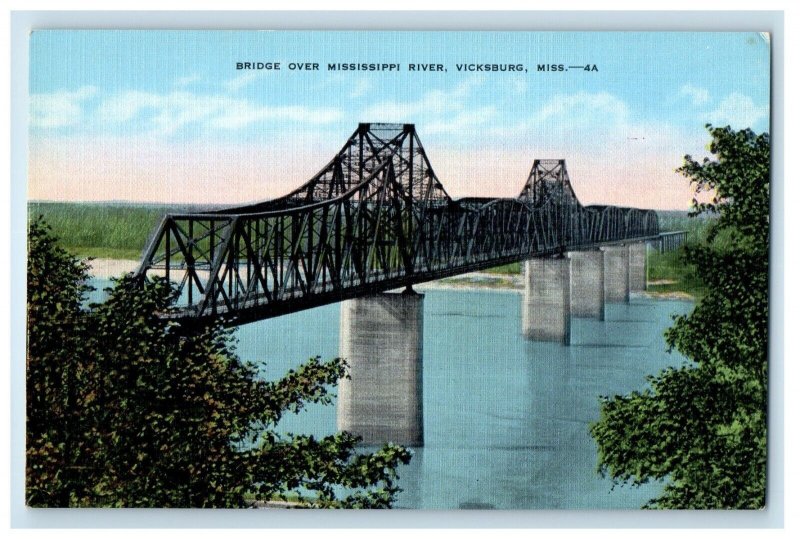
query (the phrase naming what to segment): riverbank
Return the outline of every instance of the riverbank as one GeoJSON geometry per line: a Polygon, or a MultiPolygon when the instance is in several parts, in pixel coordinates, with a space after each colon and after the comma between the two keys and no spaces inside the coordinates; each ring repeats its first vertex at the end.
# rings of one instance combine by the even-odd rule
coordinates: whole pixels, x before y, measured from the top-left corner
{"type": "Polygon", "coordinates": [[[115,277],[119,277],[127,273],[135,271],[139,265],[139,261],[134,260],[103,258],[94,258],[96,259],[86,260],[90,267],[90,273],[93,277],[101,279],[109,279],[115,277]]]}
{"type": "MultiPolygon", "coordinates": [[[[524,292],[524,281],[521,274],[507,274],[492,272],[472,272],[457,276],[418,284],[413,287],[417,290],[422,291],[436,289],[449,289],[453,290],[464,289],[493,290],[499,292],[516,293],[524,292]]],[[[89,261],[91,268],[90,272],[93,277],[101,279],[108,279],[121,276],[138,268],[139,261],[133,260],[102,258],[97,258],[89,261]]],[[[647,283],[652,289],[638,294],[656,299],[671,300],[694,301],[695,297],[691,294],[680,290],[672,289],[678,282],[666,279],[660,279],[647,283]]]]}
{"type": "MultiPolygon", "coordinates": [[[[462,275],[415,285],[414,288],[419,290],[434,289],[489,289],[512,292],[523,290],[524,284],[521,275],[511,275],[486,272],[475,272],[462,275]]],[[[106,258],[96,258],[88,261],[91,267],[90,272],[93,277],[101,279],[111,279],[136,270],[139,264],[137,260],[114,259],[106,258]]]]}

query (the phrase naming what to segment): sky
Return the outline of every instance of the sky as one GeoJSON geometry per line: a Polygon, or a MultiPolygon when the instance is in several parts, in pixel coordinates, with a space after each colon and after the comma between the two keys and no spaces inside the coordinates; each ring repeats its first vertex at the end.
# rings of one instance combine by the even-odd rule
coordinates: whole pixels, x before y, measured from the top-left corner
{"type": "Polygon", "coordinates": [[[437,175],[450,196],[516,197],[524,184],[534,159],[565,159],[575,193],[584,204],[610,204],[661,209],[688,209],[693,195],[688,180],[675,173],[685,154],[704,157],[709,139],[705,123],[769,131],[769,37],[757,33],[681,32],[413,32],[36,30],[30,38],[30,108],[28,196],[32,200],[236,204],[278,197],[299,186],[327,164],[361,122],[413,123],[437,175]],[[400,64],[397,71],[328,71],[328,63],[400,64]],[[524,71],[458,71],[460,64],[513,64],[524,71]],[[280,69],[239,70],[236,63],[280,63],[280,69]],[[408,64],[441,64],[443,71],[409,71],[408,64]],[[539,64],[590,67],[538,71],[539,64]],[[319,64],[318,70],[291,69],[292,64],[319,64]]]}

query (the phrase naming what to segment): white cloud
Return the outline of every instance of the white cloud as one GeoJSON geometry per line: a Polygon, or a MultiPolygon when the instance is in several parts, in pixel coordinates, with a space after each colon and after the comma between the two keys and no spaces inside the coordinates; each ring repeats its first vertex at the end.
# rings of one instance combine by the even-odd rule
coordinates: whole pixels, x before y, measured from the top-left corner
{"type": "Polygon", "coordinates": [[[369,79],[363,78],[355,83],[352,87],[349,97],[354,98],[358,98],[363,96],[367,94],[373,87],[372,83],[369,79]]]}
{"type": "Polygon", "coordinates": [[[426,93],[420,100],[410,102],[384,101],[369,107],[364,111],[363,118],[373,120],[403,122],[411,122],[426,115],[431,116],[459,108],[458,105],[447,99],[447,93],[438,90],[426,93]]]}
{"type": "MultiPolygon", "coordinates": [[[[172,89],[162,92],[127,90],[102,96],[95,86],[86,86],[74,91],[61,90],[49,93],[32,94],[30,101],[30,127],[46,130],[75,126],[86,132],[105,133],[109,131],[136,134],[168,136],[188,127],[200,131],[215,129],[232,130],[260,122],[280,121],[317,126],[334,122],[342,118],[343,114],[339,108],[284,105],[265,105],[246,98],[220,93],[200,93],[185,87],[201,80],[199,75],[177,78],[172,89]]],[[[222,84],[232,92],[247,85],[260,75],[247,73],[222,84]]]]}
{"type": "Polygon", "coordinates": [[[201,81],[202,77],[197,74],[186,76],[179,78],[173,83],[175,87],[182,87],[189,86],[201,81]]]}
{"type": "MultiPolygon", "coordinates": [[[[281,195],[310,177],[336,150],[346,134],[330,133],[325,126],[337,126],[344,114],[336,108],[268,105],[229,95],[174,90],[163,93],[125,92],[93,101],[99,105],[88,119],[101,127],[89,137],[69,135],[62,144],[40,143],[32,146],[30,196],[37,198],[160,200],[222,202],[219,193],[225,193],[227,203],[281,195]],[[283,146],[244,145],[228,140],[224,148],[212,137],[187,141],[163,136],[179,129],[197,131],[243,129],[255,122],[297,123],[290,138],[275,141],[283,146]],[[68,187],[63,186],[64,176],[72,177],[68,187]],[[290,178],[281,171],[293,171],[290,178]]],[[[452,88],[427,92],[414,101],[388,100],[370,107],[363,120],[417,122],[431,162],[449,193],[454,196],[517,196],[534,158],[565,158],[582,203],[608,203],[646,207],[681,208],[692,198],[687,182],[673,173],[685,153],[695,154],[707,141],[707,133],[698,125],[696,129],[681,129],[668,122],[650,122],[639,116],[620,98],[607,92],[560,94],[520,108],[508,121],[499,121],[503,103],[475,107],[473,100],[478,78],[452,88]],[[386,111],[410,116],[387,117],[386,111]]],[[[728,109],[741,110],[748,99],[733,98],[723,102],[728,109]]],[[[51,135],[44,130],[35,136],[51,135]]]]}
{"type": "Polygon", "coordinates": [[[134,91],[128,91],[108,97],[98,107],[97,118],[101,124],[122,124],[136,122],[140,124],[137,130],[162,135],[169,135],[187,126],[217,129],[239,129],[258,122],[281,120],[316,125],[329,123],[341,119],[342,113],[336,108],[313,108],[297,106],[267,106],[256,104],[249,100],[216,95],[206,95],[183,91],[175,91],[164,94],[134,91]]]}
{"type": "MultiPolygon", "coordinates": [[[[682,129],[666,121],[652,121],[637,115],[624,100],[608,92],[577,92],[570,94],[560,94],[544,100],[530,113],[482,132],[471,142],[480,151],[467,151],[460,145],[452,145],[444,151],[430,150],[439,160],[431,160],[449,193],[454,196],[485,195],[490,192],[494,196],[515,196],[520,190],[534,159],[565,158],[579,199],[586,204],[596,203],[659,208],[685,208],[691,199],[688,181],[674,173],[686,153],[694,154],[706,144],[707,134],[699,124],[696,129],[682,129]],[[492,167],[485,171],[485,163],[492,163],[492,167]],[[475,170],[483,170],[481,174],[469,173],[475,170]]],[[[467,128],[460,132],[460,141],[470,133],[467,128]]]]}
{"type": "Polygon", "coordinates": [[[518,118],[515,122],[489,129],[489,135],[511,139],[525,140],[527,145],[534,141],[539,145],[561,140],[579,143],[584,140],[592,144],[605,143],[610,135],[627,136],[633,123],[629,109],[624,101],[607,92],[591,93],[582,91],[572,94],[557,94],[545,101],[530,116],[518,118]]]}
{"type": "Polygon", "coordinates": [[[112,123],[117,124],[127,122],[135,118],[147,109],[158,109],[162,107],[164,102],[162,96],[157,94],[145,92],[133,91],[127,91],[112,96],[103,100],[97,110],[98,119],[103,123],[112,123]]]}
{"type": "Polygon", "coordinates": [[[497,117],[497,107],[493,105],[475,107],[472,102],[474,90],[484,84],[485,78],[479,75],[465,79],[450,89],[435,89],[427,91],[417,99],[408,101],[386,100],[374,104],[368,107],[359,116],[367,121],[406,123],[415,123],[425,136],[445,135],[446,136],[457,135],[459,140],[466,141],[481,131],[497,117]]]}
{"type": "Polygon", "coordinates": [[[719,103],[717,109],[708,115],[711,122],[720,125],[725,124],[735,128],[753,127],[756,123],[769,116],[769,106],[757,106],[751,97],[736,93],[731,93],[719,103]]]}
{"type": "Polygon", "coordinates": [[[526,93],[527,89],[527,84],[524,80],[520,79],[515,79],[511,81],[512,90],[515,95],[522,95],[526,93]]]}
{"type": "Polygon", "coordinates": [[[97,111],[98,119],[103,123],[121,124],[134,121],[143,123],[145,128],[163,134],[170,134],[187,125],[209,119],[222,113],[235,102],[229,98],[210,95],[198,95],[190,92],[176,91],[167,94],[133,91],[128,91],[110,97],[102,102],[97,111]]]}
{"type": "Polygon", "coordinates": [[[32,126],[46,128],[56,128],[79,124],[83,119],[83,102],[91,98],[98,92],[94,86],[84,86],[75,91],[60,91],[43,94],[32,94],[30,100],[30,122],[32,126]]]}
{"type": "Polygon", "coordinates": [[[533,117],[533,122],[549,122],[553,121],[563,124],[569,123],[610,125],[616,125],[627,121],[629,114],[627,105],[620,99],[606,92],[596,93],[582,92],[572,94],[560,94],[553,97],[544,104],[533,117]]]}
{"type": "Polygon", "coordinates": [[[455,135],[462,134],[468,131],[486,123],[496,114],[496,110],[494,106],[487,106],[472,110],[468,110],[459,112],[447,120],[441,120],[425,123],[425,134],[450,134],[455,135]]]}
{"type": "Polygon", "coordinates": [[[223,88],[230,93],[234,93],[252,83],[262,76],[264,75],[259,72],[247,72],[223,83],[223,88]]]}
{"type": "Polygon", "coordinates": [[[392,100],[383,101],[366,108],[361,117],[371,121],[411,123],[419,123],[421,118],[431,118],[431,124],[448,118],[442,118],[443,115],[461,113],[467,109],[466,100],[471,94],[472,90],[483,83],[483,77],[473,77],[465,80],[450,90],[441,90],[437,89],[426,92],[417,100],[404,102],[392,100]]]}
{"type": "Polygon", "coordinates": [[[686,84],[681,87],[680,94],[683,96],[690,96],[693,105],[698,106],[706,103],[709,101],[710,97],[708,90],[690,84],[686,84]]]}
{"type": "Polygon", "coordinates": [[[326,124],[340,119],[343,115],[338,109],[328,108],[311,109],[307,107],[297,106],[263,107],[253,106],[243,101],[233,102],[222,114],[210,118],[209,125],[216,128],[233,129],[243,127],[252,123],[263,121],[286,120],[302,123],[317,124],[326,124]]]}

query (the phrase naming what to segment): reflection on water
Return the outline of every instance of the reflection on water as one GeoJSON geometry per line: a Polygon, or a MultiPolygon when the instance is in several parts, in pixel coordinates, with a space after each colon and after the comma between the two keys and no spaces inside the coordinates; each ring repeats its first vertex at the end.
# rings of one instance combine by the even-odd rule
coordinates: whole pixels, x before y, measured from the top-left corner
{"type": "MultiPolygon", "coordinates": [[[[664,352],[663,332],[671,323],[671,314],[689,312],[691,303],[634,298],[630,304],[609,304],[604,322],[587,319],[572,319],[572,346],[527,341],[521,337],[520,295],[490,291],[430,290],[425,292],[424,351],[424,418],[425,448],[417,448],[411,463],[400,471],[403,489],[397,507],[449,509],[518,508],[638,508],[660,491],[657,485],[636,489],[611,487],[611,482],[596,475],[596,447],[588,432],[588,425],[598,417],[598,396],[624,393],[645,387],[644,376],[681,362],[681,356],[664,352]]],[[[339,306],[332,305],[241,327],[239,353],[245,359],[261,362],[266,377],[276,378],[308,356],[335,357],[338,353],[339,306]]],[[[336,432],[336,408],[316,406],[304,413],[287,418],[282,425],[288,431],[322,435],[336,432]]]]}
{"type": "MultiPolygon", "coordinates": [[[[596,475],[596,447],[588,432],[588,424],[598,418],[598,396],[620,394],[645,387],[645,376],[682,362],[680,355],[665,353],[663,334],[673,315],[690,311],[692,303],[633,298],[630,304],[608,304],[605,321],[572,318],[572,346],[527,341],[521,337],[520,295],[495,291],[429,290],[425,292],[424,335],[424,418],[425,448],[416,448],[411,463],[400,470],[403,490],[396,507],[443,509],[541,509],[638,508],[660,491],[660,485],[612,489],[610,481],[596,475]]],[[[238,350],[242,359],[258,363],[264,376],[274,380],[315,354],[329,359],[338,355],[339,305],[330,305],[244,326],[238,330],[238,350]]],[[[298,415],[287,416],[280,425],[285,431],[323,435],[336,432],[336,407],[313,405],[298,415]]]]}

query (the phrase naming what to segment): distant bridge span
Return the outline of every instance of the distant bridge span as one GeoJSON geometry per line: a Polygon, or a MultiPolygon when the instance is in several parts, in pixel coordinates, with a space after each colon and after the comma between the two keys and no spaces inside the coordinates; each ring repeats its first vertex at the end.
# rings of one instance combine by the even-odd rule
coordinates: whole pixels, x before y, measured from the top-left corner
{"type": "Polygon", "coordinates": [[[189,324],[219,319],[232,326],[512,262],[629,241],[639,241],[659,237],[659,223],[655,211],[621,207],[581,205],[571,187],[564,160],[535,160],[527,181],[517,198],[451,198],[439,181],[412,124],[361,124],[330,162],[305,184],[283,197],[251,205],[187,214],[167,214],[158,226],[144,252],[137,276],[163,275],[178,284],[180,295],[175,310],[164,315],[189,324]]]}

